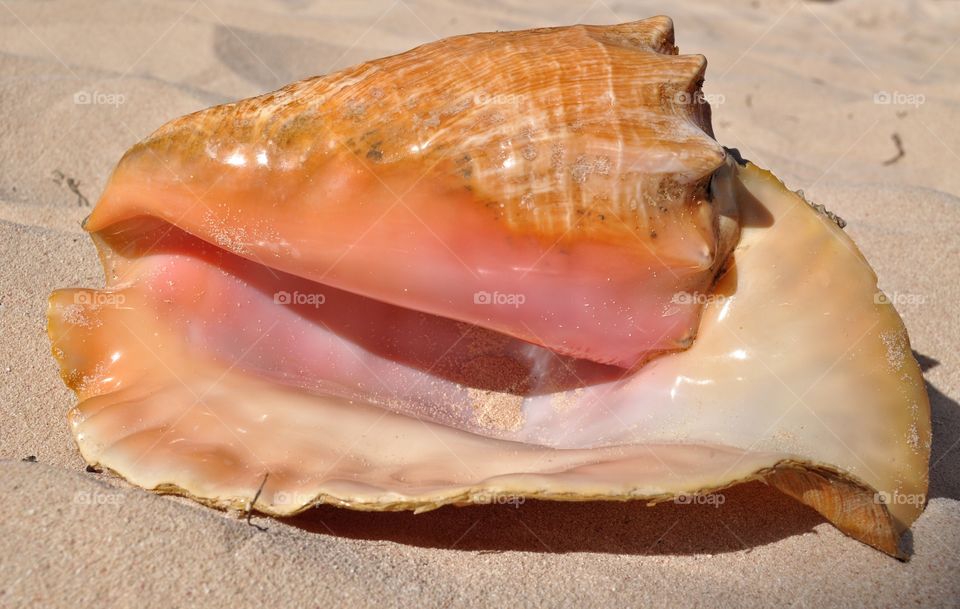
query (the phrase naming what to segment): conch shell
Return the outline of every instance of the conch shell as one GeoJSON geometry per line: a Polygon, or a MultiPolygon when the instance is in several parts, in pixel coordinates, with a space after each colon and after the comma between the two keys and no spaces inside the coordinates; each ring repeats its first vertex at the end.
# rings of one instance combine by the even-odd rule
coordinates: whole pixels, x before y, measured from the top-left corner
{"type": "Polygon", "coordinates": [[[51,296],[48,328],[63,378],[80,399],[69,418],[83,457],[145,488],[189,496],[209,505],[289,516],[321,502],[362,510],[424,510],[512,495],[560,500],[637,499],[653,502],[717,490],[746,480],[762,480],[816,509],[845,533],[892,555],[903,556],[899,541],[925,504],[930,440],[929,401],[901,319],[877,288],[873,270],[833,218],[712,139],[709,108],[699,93],[705,66],[702,56],[677,56],[670,19],[660,17],[616,26],[579,26],[458,37],[172,121],[125,154],[86,225],[97,245],[106,274],[105,290],[61,289],[51,296]]]}

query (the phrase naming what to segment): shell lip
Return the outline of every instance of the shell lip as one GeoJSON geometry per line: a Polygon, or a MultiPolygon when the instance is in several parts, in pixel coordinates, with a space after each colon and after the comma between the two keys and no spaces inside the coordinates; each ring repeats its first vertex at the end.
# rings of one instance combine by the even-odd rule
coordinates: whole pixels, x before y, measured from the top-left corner
{"type": "MultiPolygon", "coordinates": [[[[308,501],[292,509],[280,509],[269,503],[255,500],[259,493],[253,497],[213,497],[198,495],[175,483],[162,483],[146,490],[159,494],[183,497],[217,510],[247,514],[256,513],[275,518],[291,518],[319,506],[325,505],[362,512],[389,512],[410,511],[416,514],[426,513],[446,506],[463,507],[486,503],[475,499],[493,492],[501,493],[506,491],[493,485],[486,485],[482,481],[465,489],[453,489],[427,497],[396,497],[391,501],[385,501],[381,498],[370,500],[324,492],[319,492],[308,501]]],[[[830,485],[840,484],[852,487],[854,492],[876,498],[876,490],[850,473],[826,464],[815,464],[805,460],[787,457],[767,468],[760,469],[752,474],[721,484],[677,493],[643,494],[629,491],[621,493],[587,495],[575,492],[570,493],[506,489],[511,495],[525,499],[564,502],[616,501],[625,502],[642,502],[648,507],[674,500],[682,496],[702,496],[712,494],[743,484],[758,481],[775,488],[788,496],[799,500],[779,478],[784,474],[797,473],[826,479],[830,485]]],[[[878,550],[902,562],[908,562],[912,556],[912,546],[909,535],[909,525],[896,521],[884,502],[874,501],[880,526],[874,535],[864,536],[838,526],[815,505],[802,501],[846,535],[878,550]]],[[[89,465],[128,482],[121,474],[102,464],[83,456],[89,465]]]]}

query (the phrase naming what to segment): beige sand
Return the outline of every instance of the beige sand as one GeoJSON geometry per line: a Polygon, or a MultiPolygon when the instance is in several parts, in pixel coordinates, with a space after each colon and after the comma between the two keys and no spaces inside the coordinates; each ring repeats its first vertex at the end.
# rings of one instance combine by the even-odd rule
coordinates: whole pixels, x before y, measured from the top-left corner
{"type": "Polygon", "coordinates": [[[0,606],[367,606],[568,605],[687,606],[948,606],[960,604],[960,356],[960,268],[960,198],[960,114],[960,8],[947,2],[721,2],[671,8],[681,49],[709,57],[706,90],[713,105],[717,137],[842,216],[902,313],[929,383],[935,423],[929,507],[913,528],[914,559],[902,564],[841,535],[811,511],[757,483],[731,489],[723,506],[543,503],[443,509],[427,514],[364,514],[325,508],[286,523],[255,518],[266,530],[178,499],[154,496],[101,474],[86,473],[63,418],[73,399],[58,379],[44,332],[45,297],[54,287],[101,284],[94,248],[78,226],[89,209],[75,191],[94,201],[121,152],[169,118],[218,102],[260,93],[291,81],[456,33],[582,22],[609,23],[662,13],[666,6],[651,2],[589,3],[462,2],[311,3],[306,0],[234,3],[218,0],[141,3],[3,2],[0,8],[0,269],[0,452],[4,497],[0,536],[0,606]],[[906,155],[889,164],[896,154],[895,133],[906,155]]]}

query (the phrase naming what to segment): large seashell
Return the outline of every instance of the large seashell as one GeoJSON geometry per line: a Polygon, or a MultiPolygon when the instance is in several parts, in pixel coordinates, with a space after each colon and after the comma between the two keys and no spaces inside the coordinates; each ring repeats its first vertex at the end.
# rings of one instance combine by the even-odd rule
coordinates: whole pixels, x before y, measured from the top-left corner
{"type": "Polygon", "coordinates": [[[930,442],[929,401],[902,322],[877,287],[873,271],[832,217],[814,208],[769,173],[725,153],[710,137],[709,112],[698,95],[704,59],[674,55],[672,24],[663,17],[617,26],[585,26],[459,37],[174,121],[128,152],[86,225],[98,246],[108,282],[105,290],[63,289],[52,294],[48,327],[63,378],[80,398],[69,417],[83,457],[147,489],[186,495],[211,505],[289,515],[321,502],[366,510],[429,509],[511,495],[563,500],[640,499],[655,502],[760,478],[819,511],[846,534],[900,557],[899,540],[924,507],[930,442]],[[477,293],[515,295],[497,304],[474,300],[477,293]]]}

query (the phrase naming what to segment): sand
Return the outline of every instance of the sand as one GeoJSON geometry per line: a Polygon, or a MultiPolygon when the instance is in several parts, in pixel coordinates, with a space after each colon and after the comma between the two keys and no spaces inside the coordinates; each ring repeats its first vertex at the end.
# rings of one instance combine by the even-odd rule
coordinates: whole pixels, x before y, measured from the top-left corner
{"type": "Polygon", "coordinates": [[[521,2],[229,2],[218,0],[155,2],[4,2],[0,7],[0,407],[0,476],[4,492],[0,534],[0,606],[477,606],[957,606],[960,602],[960,314],[960,198],[960,86],[960,6],[944,2],[691,2],[670,9],[659,3],[521,2]],[[716,137],[842,216],[904,318],[926,377],[933,407],[934,436],[929,507],[912,529],[913,559],[903,564],[844,536],[815,513],[759,483],[728,490],[722,506],[539,503],[442,509],[428,514],[364,514],[323,507],[287,523],[254,517],[254,524],[177,499],[152,495],[106,475],[85,472],[64,418],[74,400],[57,375],[44,331],[45,296],[55,287],[103,285],[94,250],[79,226],[123,150],[170,118],[217,103],[265,92],[291,81],[458,33],[585,22],[613,24],[667,11],[675,18],[681,50],[705,54],[710,61],[705,89],[713,106],[716,137]]]}

